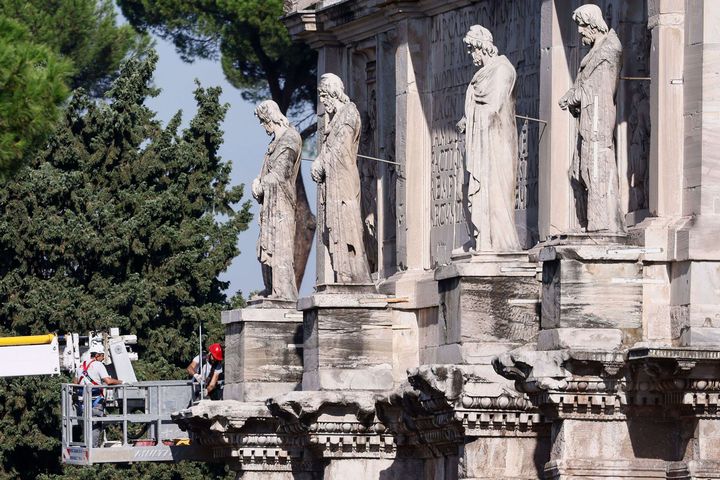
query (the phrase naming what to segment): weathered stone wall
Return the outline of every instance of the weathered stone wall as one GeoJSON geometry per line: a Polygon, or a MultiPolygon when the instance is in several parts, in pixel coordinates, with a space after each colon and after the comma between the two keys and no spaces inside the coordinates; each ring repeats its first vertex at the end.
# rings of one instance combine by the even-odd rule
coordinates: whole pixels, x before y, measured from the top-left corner
{"type": "MultiPolygon", "coordinates": [[[[557,106],[587,54],[571,16],[582,0],[503,1],[347,0],[320,2],[317,12],[295,12],[286,19],[295,35],[319,49],[319,70],[340,74],[364,117],[360,153],[396,161],[401,165],[374,163],[362,167],[365,232],[382,295],[371,285],[319,285],[316,293],[298,303],[303,313],[303,390],[273,396],[269,401],[194,410],[183,417],[199,442],[240,472],[238,478],[267,479],[367,478],[427,480],[637,478],[720,479],[720,300],[720,252],[715,244],[720,231],[715,123],[719,112],[718,4],[699,0],[597,1],[607,22],[617,32],[624,51],[617,95],[616,148],[622,210],[630,232],[579,232],[567,171],[577,142],[575,119],[557,106]],[[542,120],[518,119],[520,169],[515,203],[517,228],[530,251],[504,254],[451,252],[467,240],[463,192],[463,145],[454,125],[462,117],[465,89],[475,69],[461,39],[475,22],[490,28],[499,49],[517,68],[517,114],[542,120]]],[[[268,383],[283,375],[276,367],[297,360],[280,346],[290,331],[267,323],[265,337],[248,329],[229,326],[227,372],[232,384],[246,378],[268,383]]]]}

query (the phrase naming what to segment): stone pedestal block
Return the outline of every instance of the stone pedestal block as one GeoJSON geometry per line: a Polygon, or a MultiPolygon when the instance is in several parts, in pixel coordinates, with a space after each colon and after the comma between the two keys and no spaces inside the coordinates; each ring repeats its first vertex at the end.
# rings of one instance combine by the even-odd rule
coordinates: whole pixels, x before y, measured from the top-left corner
{"type": "Polygon", "coordinates": [[[611,478],[615,479],[666,478],[667,462],[663,459],[674,458],[678,453],[678,437],[676,424],[667,421],[641,420],[628,422],[620,419],[616,421],[597,421],[591,418],[557,420],[553,428],[553,445],[551,453],[551,461],[545,465],[543,478],[557,480],[611,478]]]}
{"type": "Polygon", "coordinates": [[[489,365],[494,356],[533,341],[539,330],[540,285],[536,278],[536,263],[529,263],[526,253],[490,255],[486,254],[458,257],[453,264],[437,268],[436,273],[440,294],[439,320],[435,326],[438,330],[436,361],[440,363],[478,364],[489,365]]]}
{"type": "Polygon", "coordinates": [[[487,436],[476,438],[464,445],[461,452],[466,476],[461,478],[481,479],[486,480],[495,479],[536,480],[550,456],[548,437],[526,436],[511,436],[487,436]]]}
{"type": "Polygon", "coordinates": [[[299,300],[298,308],[303,311],[304,329],[304,370],[302,384],[303,390],[386,390],[393,387],[393,344],[392,313],[388,308],[387,296],[371,292],[370,286],[337,286],[326,286],[313,295],[299,300]]]}
{"type": "Polygon", "coordinates": [[[720,291],[720,262],[712,261],[684,261],[673,263],[672,268],[672,280],[670,290],[670,305],[673,340],[677,342],[682,346],[695,346],[702,347],[707,346],[720,345],[720,303],[717,296],[720,291]]]}
{"type": "Polygon", "coordinates": [[[269,308],[260,302],[253,307],[222,312],[222,323],[226,326],[224,372],[225,377],[224,398],[243,401],[263,401],[270,397],[299,389],[302,379],[303,362],[302,343],[303,336],[302,313],[293,308],[269,308]]]}
{"type": "Polygon", "coordinates": [[[643,277],[642,266],[639,260],[642,249],[613,242],[603,238],[597,238],[595,244],[588,242],[594,238],[587,235],[580,244],[571,239],[571,243],[550,244],[539,250],[538,258],[542,263],[542,329],[570,328],[593,329],[617,329],[623,331],[623,343],[631,344],[641,339],[642,331],[642,313],[643,277]]]}

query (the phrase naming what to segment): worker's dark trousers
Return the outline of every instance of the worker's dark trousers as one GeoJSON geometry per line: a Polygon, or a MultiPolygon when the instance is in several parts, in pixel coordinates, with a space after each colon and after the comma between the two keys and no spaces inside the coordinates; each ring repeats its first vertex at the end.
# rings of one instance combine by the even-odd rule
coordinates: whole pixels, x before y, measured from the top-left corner
{"type": "MultiPolygon", "coordinates": [[[[100,445],[103,428],[103,422],[94,422],[92,426],[92,447],[99,447],[100,445]]],[[[105,415],[104,408],[101,404],[92,408],[92,417],[104,417],[105,415]]],[[[82,404],[77,404],[77,412],[78,416],[83,416],[83,408],[82,404]]],[[[80,420],[80,424],[83,425],[83,430],[84,432],[84,420],[80,420]]]]}
{"type": "MultiPolygon", "coordinates": [[[[95,422],[92,427],[92,447],[99,447],[100,445],[103,428],[104,424],[101,422],[95,422]]],[[[96,407],[93,407],[92,412],[92,417],[104,417],[105,415],[104,409],[101,405],[96,407]]]]}

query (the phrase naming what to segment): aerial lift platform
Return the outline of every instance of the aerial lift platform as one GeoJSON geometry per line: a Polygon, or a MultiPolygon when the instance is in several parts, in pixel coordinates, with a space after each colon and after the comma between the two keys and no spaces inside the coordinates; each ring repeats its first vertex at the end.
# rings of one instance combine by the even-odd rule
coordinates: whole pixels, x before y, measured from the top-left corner
{"type": "Polygon", "coordinates": [[[107,352],[105,363],[111,376],[124,382],[118,385],[104,386],[105,407],[103,416],[94,415],[92,409],[81,406],[92,404],[91,386],[64,383],[61,390],[62,434],[62,463],[83,465],[148,461],[154,462],[204,459],[203,450],[191,445],[187,434],[171,421],[171,414],[193,404],[200,386],[195,380],[138,381],[131,363],[138,356],[127,347],[136,343],[136,336],[120,335],[118,329],[112,328],[109,333],[91,332],[85,337],[74,333],[59,336],[52,334],[18,337],[0,337],[0,377],[36,375],[56,375],[63,371],[76,372],[83,360],[88,358],[90,345],[102,344],[107,352]],[[101,430],[99,445],[93,446],[93,428],[101,430]],[[33,362],[16,362],[17,358],[33,358],[33,362]],[[60,342],[65,344],[61,354],[60,342]]]}

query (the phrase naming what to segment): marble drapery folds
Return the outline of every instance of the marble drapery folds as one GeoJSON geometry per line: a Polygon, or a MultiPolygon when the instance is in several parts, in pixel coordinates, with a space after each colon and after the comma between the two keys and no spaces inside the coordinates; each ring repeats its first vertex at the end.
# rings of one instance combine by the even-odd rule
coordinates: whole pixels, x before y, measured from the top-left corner
{"type": "Polygon", "coordinates": [[[321,81],[319,89],[321,102],[325,105],[326,114],[330,119],[325,125],[319,154],[313,165],[313,177],[319,184],[319,194],[323,212],[321,216],[322,228],[321,232],[323,244],[327,247],[337,283],[370,283],[371,279],[363,241],[363,225],[361,216],[360,179],[357,164],[357,155],[361,126],[360,115],[355,105],[345,96],[340,79],[332,74],[326,74],[321,81]]]}
{"type": "Polygon", "coordinates": [[[623,232],[624,226],[620,205],[619,182],[614,143],[614,132],[616,124],[616,111],[615,98],[621,63],[622,47],[616,33],[605,25],[599,8],[594,5],[587,5],[577,10],[573,17],[578,24],[583,43],[593,46],[588,54],[582,59],[574,85],[560,100],[560,106],[567,109],[577,120],[577,145],[573,158],[570,174],[576,201],[576,209],[580,225],[589,231],[623,232]]]}
{"type": "Polygon", "coordinates": [[[475,251],[482,252],[517,251],[521,249],[514,221],[514,207],[516,174],[518,159],[518,147],[515,117],[515,89],[516,72],[509,60],[504,56],[473,51],[481,49],[480,44],[473,44],[473,35],[477,30],[480,36],[484,34],[492,52],[496,52],[489,32],[482,27],[473,26],[465,39],[476,63],[482,67],[477,71],[467,89],[465,104],[464,126],[466,138],[466,167],[469,174],[468,194],[471,216],[471,233],[475,240],[475,251]]]}
{"type": "Polygon", "coordinates": [[[257,256],[261,264],[265,289],[262,296],[286,300],[296,300],[298,295],[294,263],[296,226],[296,181],[299,170],[302,141],[298,131],[288,125],[276,133],[268,148],[260,175],[253,185],[253,193],[260,204],[259,220],[260,226],[260,233],[257,244],[257,256]]]}

